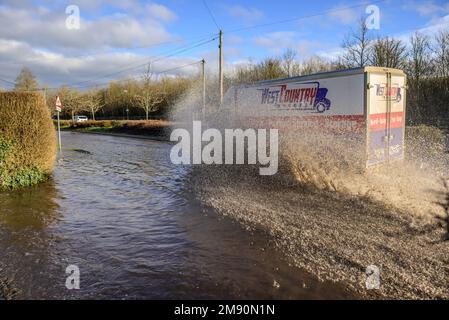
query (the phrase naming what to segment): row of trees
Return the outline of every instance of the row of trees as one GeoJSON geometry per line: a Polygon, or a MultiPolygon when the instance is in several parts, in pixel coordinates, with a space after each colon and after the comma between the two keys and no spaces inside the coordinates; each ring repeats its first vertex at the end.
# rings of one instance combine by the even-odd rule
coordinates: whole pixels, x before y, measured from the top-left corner
{"type": "MultiPolygon", "coordinates": [[[[449,30],[440,31],[433,38],[417,32],[411,36],[407,44],[401,39],[389,37],[374,37],[362,18],[356,27],[343,41],[341,54],[331,61],[317,56],[305,60],[300,58],[294,50],[288,49],[279,57],[269,57],[257,63],[249,63],[239,66],[231,73],[226,74],[225,85],[230,85],[284,77],[297,76],[319,72],[366,66],[369,65],[404,69],[408,76],[407,105],[407,119],[416,123],[431,122],[447,114],[449,101],[449,30]]],[[[89,114],[94,120],[96,116],[111,118],[148,118],[152,115],[164,116],[168,113],[170,106],[198,80],[197,75],[189,77],[168,77],[157,79],[148,67],[139,79],[128,79],[110,82],[106,88],[93,88],[83,91],[65,86],[56,90],[48,90],[46,95],[49,107],[53,109],[55,95],[60,95],[65,108],[63,116],[70,117],[76,114],[89,114]]],[[[16,79],[16,90],[36,90],[39,86],[30,69],[24,68],[16,79]]]]}
{"type": "Polygon", "coordinates": [[[251,63],[237,66],[235,73],[227,80],[232,83],[246,83],[285,77],[298,76],[327,71],[335,70],[345,68],[334,61],[328,61],[318,56],[314,56],[301,62],[297,57],[297,52],[291,49],[287,49],[281,57],[270,57],[265,59],[258,63],[251,63]]]}
{"type": "Polygon", "coordinates": [[[389,37],[380,37],[374,38],[365,24],[365,20],[360,20],[357,28],[349,34],[343,41],[341,54],[333,60],[327,60],[317,56],[301,61],[294,50],[287,49],[282,56],[274,58],[270,57],[258,63],[240,66],[235,73],[234,81],[242,83],[293,76],[298,76],[312,73],[368,66],[377,66],[404,69],[408,76],[407,105],[407,118],[409,122],[418,123],[428,123],[449,122],[449,30],[442,30],[433,37],[417,32],[412,35],[407,43],[400,39],[389,37]]]}
{"type": "Polygon", "coordinates": [[[156,80],[149,66],[140,79],[127,79],[120,81],[111,81],[106,88],[95,88],[82,92],[76,89],[64,87],[59,90],[54,91],[49,97],[48,105],[51,106],[55,95],[59,95],[63,101],[65,114],[72,117],[76,114],[84,114],[89,113],[93,121],[98,113],[103,118],[127,119],[132,118],[143,118],[148,119],[152,116],[164,117],[168,112],[169,107],[173,105],[178,98],[187,91],[196,78],[172,77],[166,77],[156,80]]]}
{"type": "Polygon", "coordinates": [[[402,40],[386,36],[374,38],[370,35],[370,31],[362,19],[357,29],[349,34],[342,43],[342,53],[333,60],[327,60],[317,56],[302,61],[298,59],[296,51],[288,48],[281,57],[268,58],[256,64],[251,63],[238,67],[235,75],[236,81],[247,82],[291,76],[298,76],[317,72],[368,66],[378,66],[403,69],[413,80],[431,76],[444,77],[449,77],[449,30],[442,30],[433,38],[418,32],[414,33],[410,38],[409,46],[402,40]]]}
{"type": "Polygon", "coordinates": [[[45,93],[47,104],[52,111],[54,112],[55,96],[60,96],[63,104],[63,109],[62,116],[68,118],[72,118],[76,115],[83,114],[87,115],[94,120],[98,116],[105,118],[129,118],[129,117],[149,119],[150,115],[156,114],[162,116],[166,114],[170,105],[173,105],[178,98],[185,92],[196,79],[193,77],[189,78],[177,77],[167,77],[156,80],[149,66],[145,71],[140,79],[128,79],[110,82],[106,88],[93,88],[82,91],[78,89],[65,86],[58,89],[38,88],[38,83],[34,75],[31,70],[25,67],[21,71],[16,79],[15,91],[35,91],[39,90],[45,93]]]}
{"type": "Polygon", "coordinates": [[[370,37],[369,31],[362,20],[357,30],[348,37],[343,44],[345,51],[340,60],[344,67],[356,67],[368,65],[389,67],[402,69],[407,73],[408,79],[407,102],[407,118],[409,122],[420,123],[427,123],[448,126],[449,120],[449,30],[441,30],[433,37],[417,32],[410,36],[408,45],[401,40],[388,37],[374,39],[370,37]]]}

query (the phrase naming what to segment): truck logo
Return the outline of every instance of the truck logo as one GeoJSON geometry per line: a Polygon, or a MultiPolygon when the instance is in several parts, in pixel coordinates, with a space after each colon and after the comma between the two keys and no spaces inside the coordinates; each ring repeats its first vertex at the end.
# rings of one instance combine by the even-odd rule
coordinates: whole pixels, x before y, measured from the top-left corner
{"type": "Polygon", "coordinates": [[[402,97],[401,94],[401,89],[398,85],[394,86],[393,85],[389,88],[388,89],[387,84],[375,84],[376,88],[376,96],[380,97],[385,100],[386,100],[388,96],[393,101],[400,102],[402,97]]]}
{"type": "Polygon", "coordinates": [[[273,105],[279,110],[307,110],[322,113],[330,108],[331,104],[330,100],[326,98],[328,90],[327,88],[320,88],[319,82],[309,82],[305,83],[301,83],[283,84],[262,89],[258,89],[261,93],[261,105],[273,105]]]}

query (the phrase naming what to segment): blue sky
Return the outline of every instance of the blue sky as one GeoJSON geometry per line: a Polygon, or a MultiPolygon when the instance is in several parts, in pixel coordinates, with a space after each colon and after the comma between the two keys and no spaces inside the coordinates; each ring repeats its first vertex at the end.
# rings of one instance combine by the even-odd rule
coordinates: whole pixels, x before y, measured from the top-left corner
{"type": "MultiPolygon", "coordinates": [[[[230,71],[237,65],[281,54],[287,47],[297,51],[299,60],[315,55],[331,58],[337,54],[344,37],[355,27],[359,17],[366,17],[365,8],[372,3],[380,9],[380,29],[370,31],[373,37],[387,35],[407,40],[411,33],[418,30],[431,35],[443,28],[449,29],[449,2],[440,0],[330,1],[245,1],[205,0],[211,14],[202,0],[168,0],[164,1],[118,0],[86,0],[70,1],[30,0],[0,0],[0,80],[0,86],[8,88],[11,84],[3,80],[12,81],[22,66],[29,66],[36,74],[40,82],[52,86],[89,81],[83,85],[100,85],[111,79],[136,76],[143,71],[142,64],[159,59],[151,65],[156,72],[174,68],[206,58],[209,72],[215,72],[217,63],[217,40],[210,41],[218,31],[216,24],[224,31],[224,46],[226,69],[230,71]],[[75,4],[80,10],[80,29],[70,29],[66,28],[66,7],[75,4]],[[286,23],[274,23],[285,20],[294,20],[286,23]]],[[[174,71],[169,74],[186,74],[198,72],[198,66],[193,65],[174,71]]]]}

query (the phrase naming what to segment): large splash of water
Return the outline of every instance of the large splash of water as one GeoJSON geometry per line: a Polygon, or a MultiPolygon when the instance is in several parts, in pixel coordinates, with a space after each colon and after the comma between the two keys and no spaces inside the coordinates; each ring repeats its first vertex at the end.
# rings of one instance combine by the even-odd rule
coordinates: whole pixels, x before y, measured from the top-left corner
{"type": "MultiPolygon", "coordinates": [[[[379,203],[390,209],[398,210],[412,218],[417,218],[424,222],[433,221],[436,217],[443,218],[446,214],[443,204],[447,191],[444,186],[444,181],[449,178],[448,158],[444,151],[444,142],[441,134],[431,130],[409,130],[406,141],[406,160],[387,164],[365,171],[364,162],[365,145],[359,135],[326,133],[318,128],[304,127],[299,123],[285,127],[283,123],[272,121],[267,124],[272,128],[280,128],[280,168],[277,179],[271,179],[270,183],[278,184],[274,188],[282,188],[286,182],[322,190],[330,190],[344,196],[353,197],[361,200],[365,199],[379,203]]],[[[194,88],[178,101],[172,115],[177,125],[189,129],[193,120],[203,120],[203,127],[223,129],[224,128],[242,128],[258,125],[253,122],[249,123],[225,105],[219,108],[216,97],[208,97],[204,117],[201,112],[202,104],[201,85],[194,88]]],[[[235,179],[249,179],[248,175],[258,174],[255,170],[239,170],[237,174],[231,176],[235,179]]],[[[228,180],[232,169],[223,167],[222,178],[228,180]]],[[[215,179],[220,179],[220,170],[215,170],[215,179]]],[[[265,121],[261,127],[267,126],[265,121]]],[[[213,90],[212,84],[207,85],[213,90]]]]}

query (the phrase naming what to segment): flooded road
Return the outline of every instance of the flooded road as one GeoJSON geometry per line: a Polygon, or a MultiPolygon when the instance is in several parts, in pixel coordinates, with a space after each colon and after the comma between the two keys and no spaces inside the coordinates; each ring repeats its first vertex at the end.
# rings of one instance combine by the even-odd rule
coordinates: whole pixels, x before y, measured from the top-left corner
{"type": "Polygon", "coordinates": [[[63,132],[63,151],[59,158],[52,181],[39,186],[20,191],[0,193],[0,278],[9,279],[18,292],[16,299],[76,299],[80,298],[97,299],[168,299],[269,298],[288,299],[347,298],[352,296],[344,287],[327,282],[320,282],[309,274],[291,266],[281,252],[277,251],[266,235],[248,231],[232,220],[222,217],[199,203],[191,189],[189,169],[171,164],[169,158],[170,145],[164,142],[78,133],[63,132]],[[66,290],[66,267],[74,264],[80,268],[80,290],[66,290]]]}

